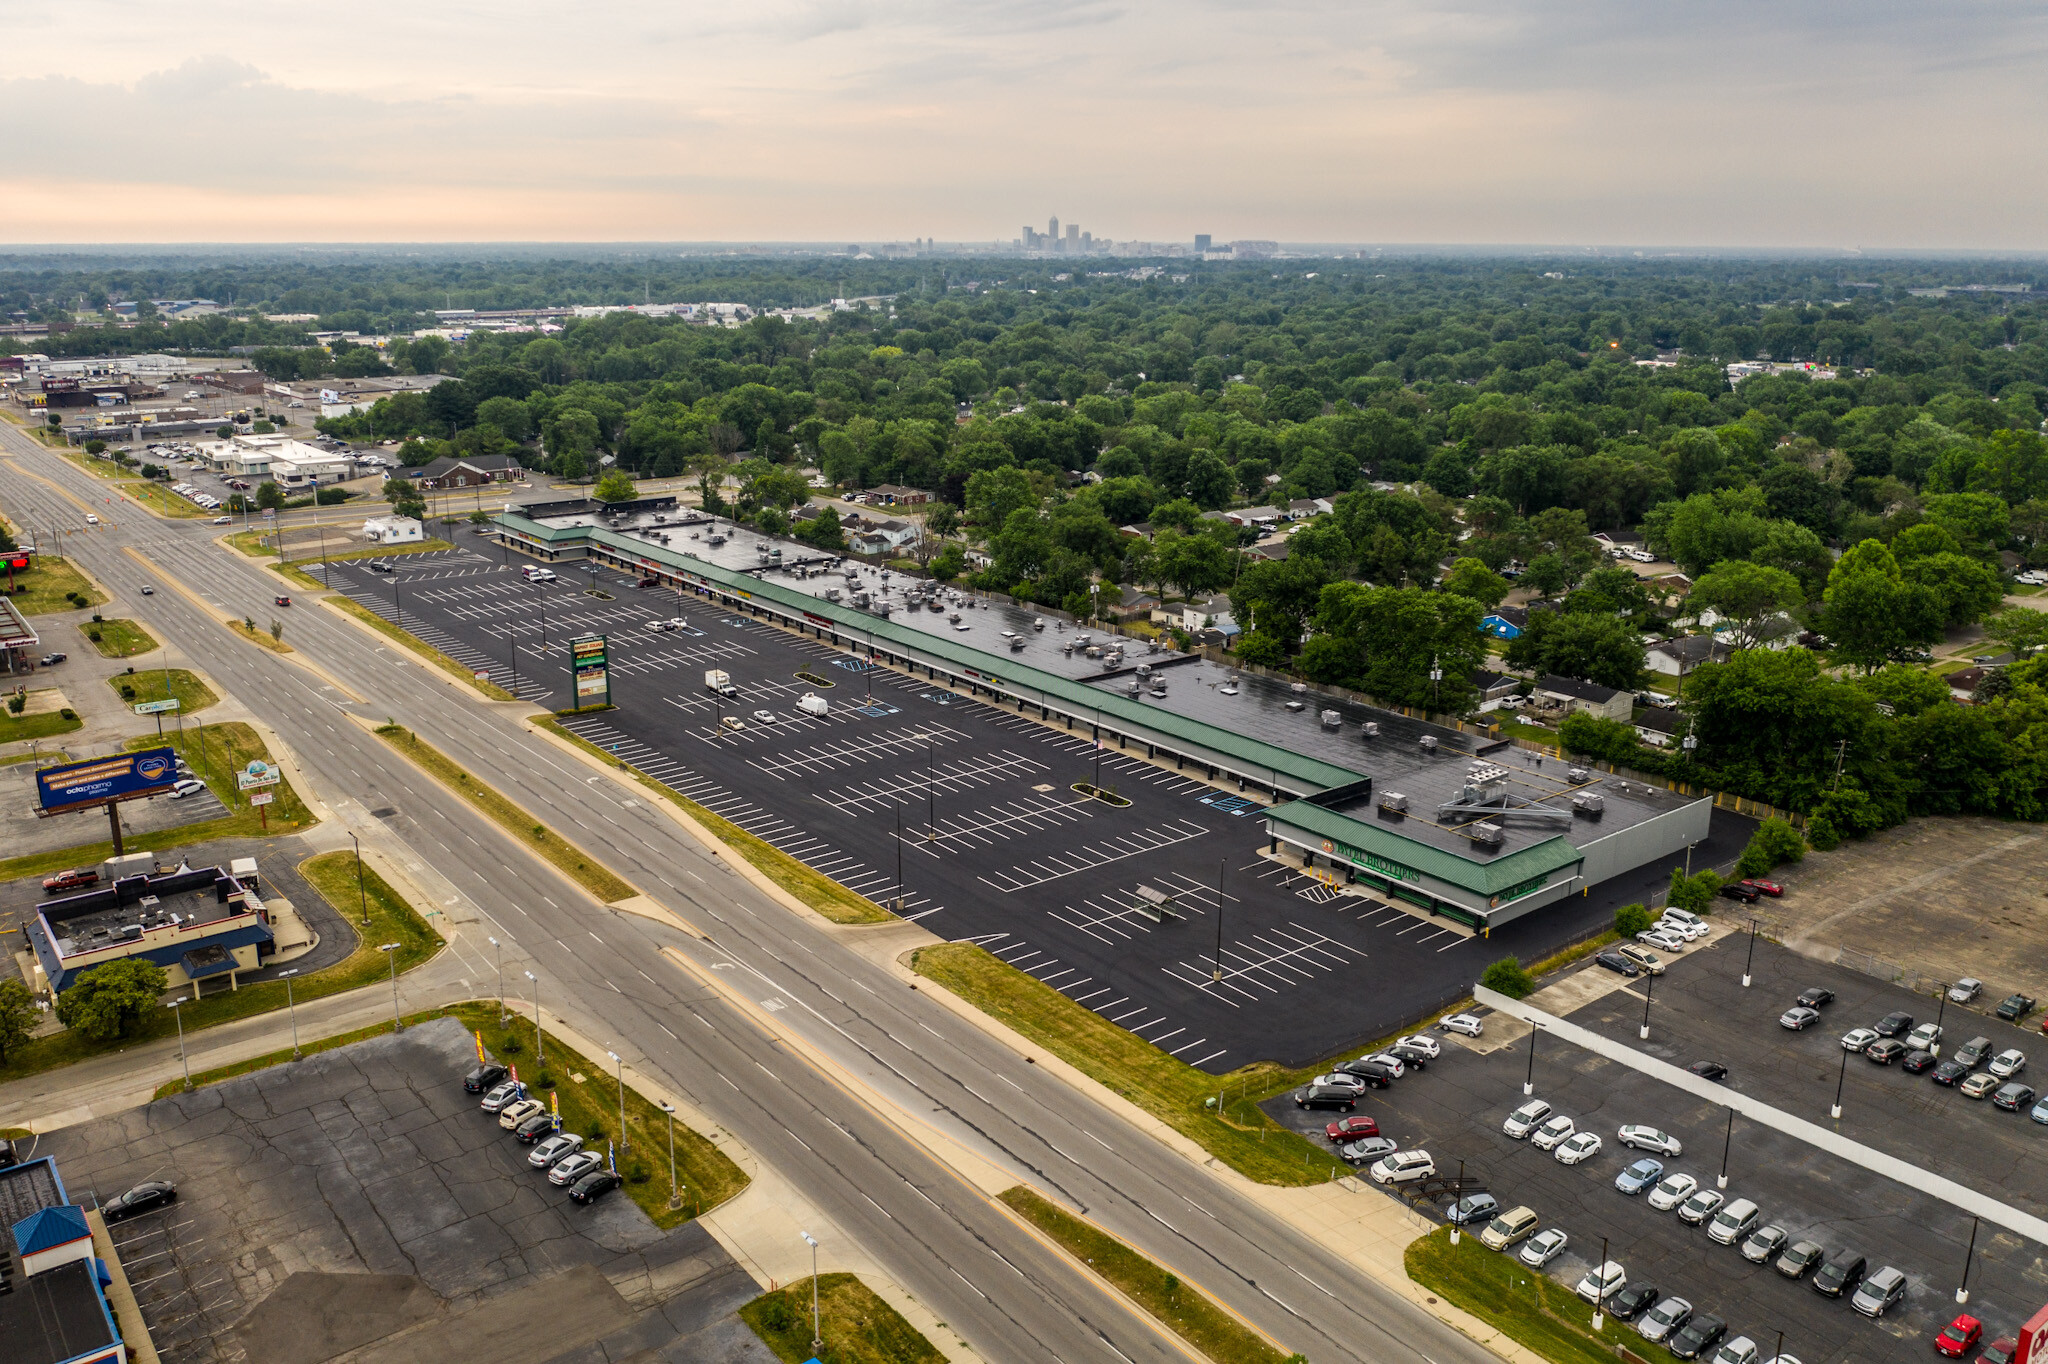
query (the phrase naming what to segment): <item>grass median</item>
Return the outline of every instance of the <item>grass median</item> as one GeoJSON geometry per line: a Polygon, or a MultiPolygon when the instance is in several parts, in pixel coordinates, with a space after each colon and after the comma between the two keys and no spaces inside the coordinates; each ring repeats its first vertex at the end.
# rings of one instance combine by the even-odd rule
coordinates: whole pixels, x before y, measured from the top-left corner
{"type": "Polygon", "coordinates": [[[178,713],[188,715],[218,704],[219,698],[205,682],[187,669],[144,669],[107,678],[107,683],[119,693],[123,701],[129,705],[175,699],[179,702],[178,713]]]}
{"type": "Polygon", "coordinates": [[[0,708],[0,744],[46,738],[80,729],[83,723],[74,710],[69,707],[32,714],[17,715],[0,708]]]}
{"type": "Polygon", "coordinates": [[[1514,1255],[1488,1251],[1469,1233],[1454,1247],[1449,1242],[1449,1228],[1441,1228],[1409,1244],[1404,1258],[1410,1278],[1439,1297],[1484,1322],[1554,1364],[1613,1364],[1617,1350],[1636,1338],[1632,1330],[1610,1317],[1599,1336],[1591,1329],[1591,1305],[1541,1272],[1529,1269],[1514,1255]]]}
{"type": "Polygon", "coordinates": [[[808,1277],[758,1297],[739,1308],[739,1315],[785,1364],[802,1364],[815,1356],[822,1364],[944,1364],[945,1357],[915,1328],[852,1273],[831,1273],[816,1277],[816,1327],[823,1342],[821,1350],[813,1352],[813,1280],[808,1277]]]}
{"type": "Polygon", "coordinates": [[[1195,1069],[980,948],[964,943],[919,948],[913,955],[913,968],[1148,1112],[1246,1177],[1275,1186],[1302,1186],[1327,1182],[1334,1174],[1330,1149],[1278,1126],[1257,1105],[1258,1098],[1294,1083],[1297,1074],[1262,1063],[1220,1078],[1195,1069]],[[1209,1105],[1221,1094],[1227,1101],[1220,1111],[1209,1105]]]}
{"type": "Polygon", "coordinates": [[[596,860],[546,826],[494,788],[472,776],[458,764],[402,726],[388,725],[377,728],[377,734],[504,829],[509,835],[574,880],[599,901],[609,903],[633,897],[639,893],[596,860]]]}
{"type": "MultiPolygon", "coordinates": [[[[440,940],[425,920],[371,869],[365,868],[364,896],[359,902],[351,853],[328,853],[301,863],[300,872],[360,936],[356,949],[341,962],[292,980],[291,998],[297,1004],[373,984],[391,970],[377,944],[395,941],[400,974],[430,959],[440,948],[440,940]],[[362,903],[369,907],[370,927],[362,928],[362,903]]],[[[69,1029],[40,1037],[10,1051],[7,1065],[0,1068],[0,1080],[10,1080],[134,1046],[139,1042],[176,1035],[176,1023],[167,1010],[151,1010],[121,1038],[96,1043],[69,1029]]],[[[246,984],[235,990],[218,990],[180,1008],[186,1034],[236,1020],[287,1009],[285,982],[273,980],[246,984]]],[[[182,1086],[182,1079],[160,1089],[157,1097],[182,1086]]]]}
{"type": "Polygon", "coordinates": [[[349,615],[429,661],[460,680],[471,685],[490,699],[508,701],[515,699],[509,691],[488,681],[478,682],[472,670],[354,600],[337,594],[323,599],[325,604],[349,615]]]}
{"type": "Polygon", "coordinates": [[[123,619],[108,619],[81,624],[79,628],[102,656],[113,658],[125,658],[152,651],[160,647],[159,642],[134,621],[123,619]]]}
{"type": "Polygon", "coordinates": [[[1221,1364],[1288,1364],[1304,1357],[1286,1353],[1254,1329],[1164,1268],[1109,1234],[1024,1187],[1016,1186],[999,1195],[1002,1201],[1195,1349],[1221,1364]]]}
{"type": "Polygon", "coordinates": [[[104,604],[109,598],[64,558],[50,555],[35,556],[32,567],[17,571],[11,576],[14,585],[10,600],[23,615],[33,615],[72,610],[104,604]]]}
{"type": "Polygon", "coordinates": [[[283,621],[273,621],[279,627],[275,635],[266,629],[256,626],[252,617],[239,620],[230,620],[225,623],[234,635],[273,652],[284,654],[295,652],[294,647],[283,641],[283,621]]]}
{"type": "Polygon", "coordinates": [[[865,924],[886,922],[895,917],[880,906],[842,886],[735,825],[572,732],[549,717],[536,718],[533,724],[611,764],[630,770],[639,783],[677,806],[785,891],[832,922],[842,924],[865,924]]]}

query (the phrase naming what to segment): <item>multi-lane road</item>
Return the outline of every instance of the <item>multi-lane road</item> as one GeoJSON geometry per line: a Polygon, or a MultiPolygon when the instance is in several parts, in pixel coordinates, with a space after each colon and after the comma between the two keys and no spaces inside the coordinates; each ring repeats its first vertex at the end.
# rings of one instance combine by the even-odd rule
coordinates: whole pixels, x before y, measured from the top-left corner
{"type": "Polygon", "coordinates": [[[276,575],[211,543],[212,526],[156,519],[129,503],[105,507],[106,486],[0,423],[0,504],[28,523],[83,529],[88,506],[110,524],[68,537],[65,549],[116,595],[116,608],[183,647],[289,744],[310,795],[350,828],[381,828],[450,883],[463,902],[452,918],[481,918],[457,946],[478,963],[478,993],[494,988],[477,943],[489,931],[517,949],[506,968],[540,977],[545,1008],[621,1053],[627,1066],[684,1093],[796,1186],[986,1360],[1173,1360],[1189,1352],[1031,1234],[939,1155],[950,1142],[1096,1219],[1310,1360],[1482,1362],[1492,1355],[1134,1126],[868,960],[839,935],[781,907],[631,790],[545,743],[518,722],[526,708],[491,704],[333,613],[303,601],[289,613],[289,658],[233,640],[218,617],[271,614],[276,575]],[[354,717],[409,726],[603,860],[693,931],[600,907],[401,759],[354,717]]]}

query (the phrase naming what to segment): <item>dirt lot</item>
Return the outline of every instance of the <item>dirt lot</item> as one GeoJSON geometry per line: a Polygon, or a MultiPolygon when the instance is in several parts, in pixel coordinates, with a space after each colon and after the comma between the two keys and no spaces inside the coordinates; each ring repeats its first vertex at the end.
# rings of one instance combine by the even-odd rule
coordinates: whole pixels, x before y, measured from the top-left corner
{"type": "Polygon", "coordinates": [[[1716,907],[1732,918],[1754,911],[1767,931],[1806,956],[1868,970],[1895,967],[1903,985],[1931,989],[1933,983],[1970,975],[1986,983],[1976,1007],[1987,1011],[2015,989],[2048,1002],[2048,828],[1981,818],[1919,819],[1830,853],[1809,853],[1802,864],[1780,868],[1787,895],[1780,901],[1762,901],[1751,911],[1724,901],[1716,907]]]}

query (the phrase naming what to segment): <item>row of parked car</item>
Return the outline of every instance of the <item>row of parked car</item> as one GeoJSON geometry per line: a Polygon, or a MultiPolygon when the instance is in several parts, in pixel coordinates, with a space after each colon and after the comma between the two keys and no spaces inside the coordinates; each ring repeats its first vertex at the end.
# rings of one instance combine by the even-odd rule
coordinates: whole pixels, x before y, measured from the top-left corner
{"type": "MultiPolygon", "coordinates": [[[[1401,1037],[1388,1049],[1340,1063],[1328,1073],[1317,1075],[1309,1083],[1294,1090],[1291,1097],[1300,1109],[1334,1109],[1349,1113],[1368,1090],[1385,1089],[1411,1071],[1423,1069],[1441,1057],[1441,1044],[1434,1038],[1419,1034],[1401,1037]]],[[[1363,1159],[1346,1154],[1346,1159],[1363,1159]]]]}
{"type": "MultiPolygon", "coordinates": [[[[1975,1036],[1943,1058],[1943,1027],[1935,1023],[1917,1023],[1912,1014],[1895,1010],[1868,1027],[1855,1027],[1840,1037],[1840,1046],[1849,1053],[1860,1054],[1874,1064],[1888,1066],[1896,1062],[1904,1072],[1916,1075],[1927,1073],[1936,1084],[1957,1088],[1965,1097],[1981,1100],[1988,1096],[1995,1107],[2012,1112],[2027,1111],[2033,1120],[2048,1126],[2048,1097],[2038,1100],[2035,1089],[2017,1078],[2027,1068],[2027,1054],[2015,1047],[1993,1052],[1994,1043],[1985,1036],[1975,1036]]],[[[1835,999],[1833,991],[1816,986],[1801,993],[1794,1005],[1779,1017],[1780,1027],[1801,1032],[1822,1021],[1822,1010],[1835,999]]]]}
{"type": "Polygon", "coordinates": [[[534,1169],[544,1171],[550,1184],[567,1189],[570,1199],[580,1204],[592,1204],[622,1185],[624,1179],[607,1165],[605,1156],[587,1148],[581,1135],[557,1131],[554,1118],[546,1103],[528,1096],[522,1084],[510,1079],[506,1066],[482,1062],[462,1077],[465,1092],[482,1094],[480,1109],[496,1116],[500,1128],[511,1131],[520,1142],[534,1147],[527,1160],[534,1169]]]}

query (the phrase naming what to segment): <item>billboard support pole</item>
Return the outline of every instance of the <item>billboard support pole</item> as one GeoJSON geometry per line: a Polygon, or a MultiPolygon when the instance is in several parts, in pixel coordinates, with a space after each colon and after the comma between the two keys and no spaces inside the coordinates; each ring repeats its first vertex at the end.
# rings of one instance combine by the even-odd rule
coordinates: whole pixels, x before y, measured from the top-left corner
{"type": "Polygon", "coordinates": [[[106,808],[110,823],[111,838],[115,857],[125,856],[119,814],[119,801],[107,801],[106,808]]]}

